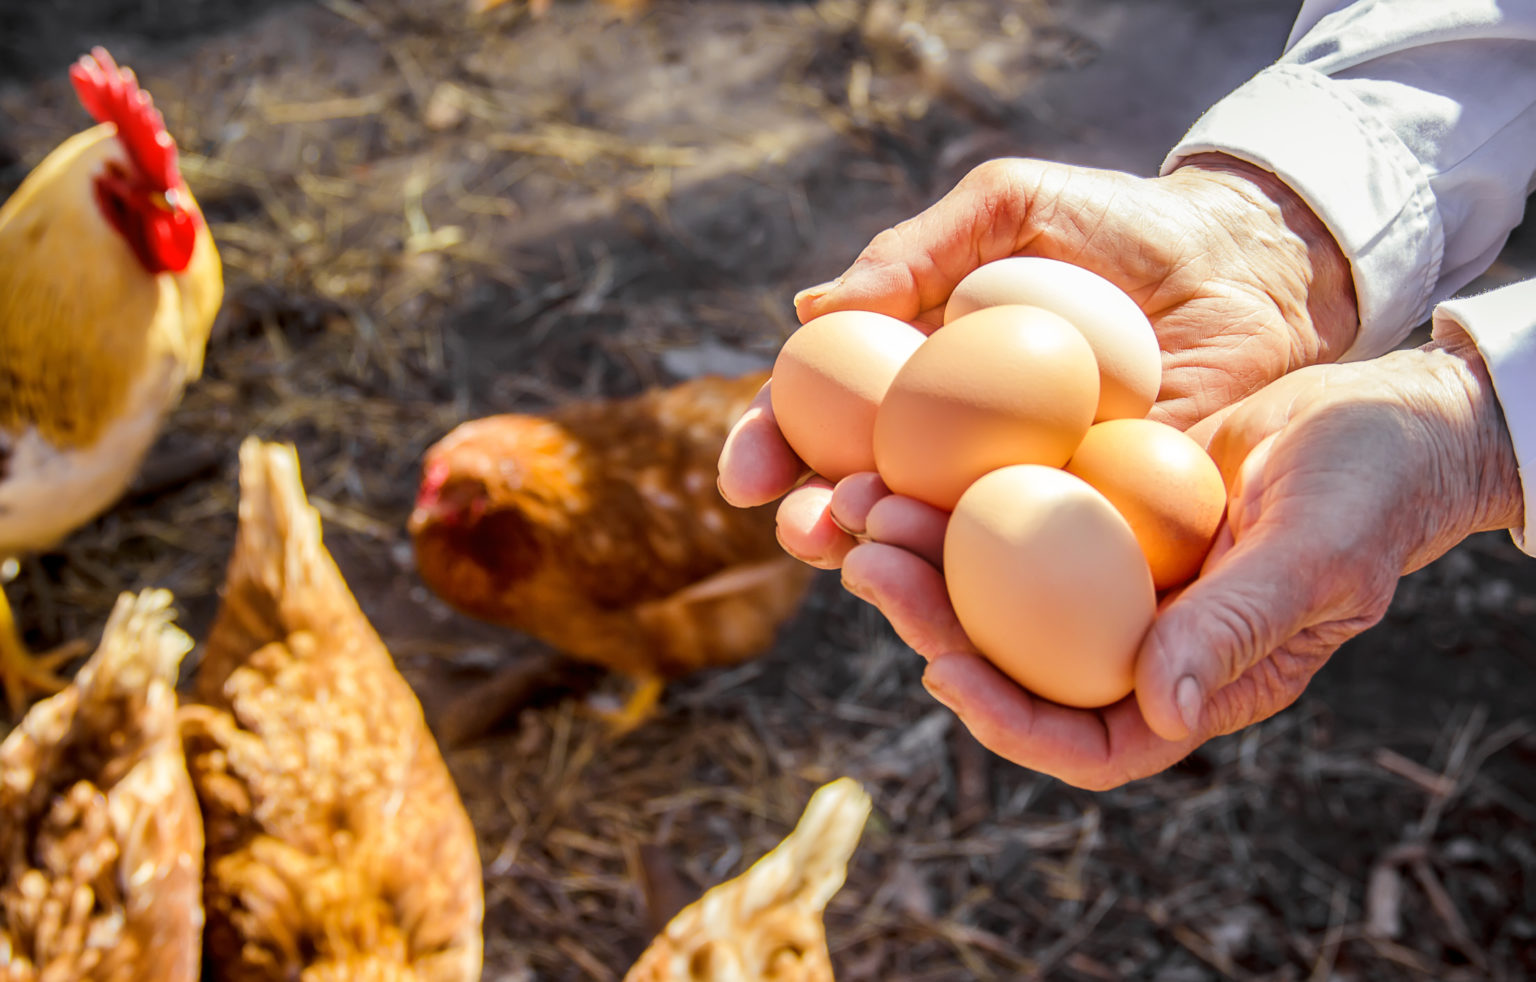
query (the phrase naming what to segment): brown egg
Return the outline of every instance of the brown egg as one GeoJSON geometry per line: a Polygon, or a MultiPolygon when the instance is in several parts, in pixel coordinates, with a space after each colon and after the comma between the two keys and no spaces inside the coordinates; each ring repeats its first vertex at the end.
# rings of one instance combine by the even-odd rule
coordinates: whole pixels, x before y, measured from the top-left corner
{"type": "Polygon", "coordinates": [[[1157,397],[1161,378],[1161,353],[1153,327],[1136,302],[1107,279],[1073,264],[1039,257],[1013,257],[988,263],[973,271],[957,285],[945,307],[945,324],[979,309],[1004,304],[1026,304],[1040,307],[1062,316],[1082,332],[1094,352],[1100,372],[1100,397],[1094,420],[1145,417],[1157,397]]]}
{"type": "Polygon", "coordinates": [[[1103,494],[1127,520],[1149,562],[1156,589],[1163,590],[1186,582],[1196,575],[1213,542],[1227,505],[1225,487],[1219,468],[1200,445],[1175,427],[1146,419],[1105,421],[1092,426],[1065,468],[1103,494]]]}
{"type": "Polygon", "coordinates": [[[1111,704],[1132,692],[1137,649],[1154,617],[1156,600],[1151,575],[1130,526],[1105,498],[1081,480],[1057,468],[1026,465],[995,470],[973,483],[958,502],[948,523],[943,548],[943,564],[949,598],[967,635],[988,660],[1030,692],[1066,706],[1089,708],[1111,704]]]}
{"type": "Polygon", "coordinates": [[[873,434],[876,409],[899,368],[924,341],[925,335],[912,325],[892,317],[865,311],[838,311],[811,320],[792,333],[779,352],[772,371],[771,404],[779,426],[789,444],[809,468],[834,482],[859,471],[874,471],[873,434]]]}
{"type": "Polygon", "coordinates": [[[906,361],[890,385],[874,421],[874,453],[878,471],[891,490],[949,511],[974,479],[1000,466],[1029,463],[1058,467],[1067,461],[1091,423],[1098,399],[1098,373],[1091,349],[1080,333],[1064,319],[1040,308],[1011,305],[980,310],[940,328],[906,361]]]}

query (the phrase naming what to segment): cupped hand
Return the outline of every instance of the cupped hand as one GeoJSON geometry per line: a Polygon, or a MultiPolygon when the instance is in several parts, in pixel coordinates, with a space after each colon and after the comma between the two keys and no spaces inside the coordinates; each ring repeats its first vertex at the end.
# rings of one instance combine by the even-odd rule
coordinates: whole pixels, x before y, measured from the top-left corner
{"type": "Polygon", "coordinates": [[[1164,604],[1140,650],[1134,695],[1101,711],[1072,710],[1037,699],[1008,680],[975,653],[949,608],[937,567],[917,568],[920,543],[860,545],[846,555],[843,569],[851,590],[878,605],[905,639],[930,659],[923,682],[985,745],[1010,760],[1086,788],[1106,789],[1165,769],[1202,742],[1260,721],[1290,705],[1339,646],[1383,617],[1400,576],[1429,563],[1473,532],[1522,524],[1521,490],[1512,449],[1482,361],[1470,344],[1457,339],[1359,364],[1308,367],[1241,402],[1215,431],[1209,446],[1229,483],[1229,517],[1199,578],[1164,604]]]}
{"type": "MultiPolygon", "coordinates": [[[[940,324],[943,304],[959,280],[984,263],[1019,254],[1063,260],[1099,273],[1133,297],[1149,316],[1164,354],[1163,385],[1153,417],[1184,428],[1301,365],[1336,359],[1353,340],[1356,319],[1350,270],[1332,238],[1306,206],[1271,174],[1224,155],[1202,153],[1165,177],[1153,178],[1026,159],[994,160],[977,168],[927,211],[877,236],[838,281],[802,292],[795,301],[801,321],[839,309],[862,309],[885,313],[933,330],[940,324]]],[[[766,389],[729,436],[720,463],[720,489],[729,502],[743,506],[762,504],[789,493],[780,511],[780,539],[788,551],[817,566],[836,567],[856,542],[829,521],[830,489],[818,482],[798,487],[806,472],[777,429],[766,389]]]]}

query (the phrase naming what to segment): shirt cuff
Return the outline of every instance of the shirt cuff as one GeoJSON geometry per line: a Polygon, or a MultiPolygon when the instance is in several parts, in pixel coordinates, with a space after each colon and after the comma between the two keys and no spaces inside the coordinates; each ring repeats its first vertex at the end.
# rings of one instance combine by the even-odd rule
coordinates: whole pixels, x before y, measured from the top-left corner
{"type": "Polygon", "coordinates": [[[1453,299],[1440,304],[1434,311],[1432,336],[1439,339],[1463,330],[1473,341],[1484,360],[1511,439],[1521,481],[1525,520],[1524,528],[1511,530],[1516,545],[1527,554],[1536,555],[1536,278],[1477,295],[1453,299]]]}
{"type": "Polygon", "coordinates": [[[1160,172],[1166,175],[1190,155],[1202,152],[1222,152],[1267,169],[1287,183],[1309,205],[1334,236],[1353,270],[1361,328],[1343,359],[1359,361],[1391,350],[1425,317],[1440,271],[1444,248],[1444,231],[1427,174],[1407,147],[1363,101],[1315,69],[1279,63],[1264,70],[1208,110],[1166,157],[1160,172]]]}

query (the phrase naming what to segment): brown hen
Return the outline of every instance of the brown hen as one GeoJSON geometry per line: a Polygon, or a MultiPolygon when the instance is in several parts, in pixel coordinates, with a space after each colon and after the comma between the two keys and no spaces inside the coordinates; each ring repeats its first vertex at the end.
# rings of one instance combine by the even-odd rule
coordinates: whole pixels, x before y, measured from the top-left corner
{"type": "Polygon", "coordinates": [[[624,982],[833,982],[833,974],[823,918],[826,905],[843,884],[848,863],[858,843],[871,808],[870,796],[852,778],[842,778],[820,788],[812,797],[795,829],[776,847],[740,876],[717,886],[675,916],[625,976],[624,982]]]}
{"type": "Polygon", "coordinates": [[[191,641],[171,624],[170,594],[161,590],[119,597],[97,651],[63,691],[35,705],[0,747],[0,981],[92,980],[96,982],[190,982],[198,978],[201,935],[202,827],[177,732],[175,681],[191,641]]]}
{"type": "Polygon", "coordinates": [[[462,424],[427,452],[420,492],[410,523],[419,575],[446,602],[472,616],[521,630],[574,658],[627,675],[639,683],[634,697],[614,721],[621,731],[643,721],[659,697],[664,680],[707,667],[731,665],[758,655],[771,645],[779,627],[796,609],[813,572],[777,546],[774,508],[735,509],[716,490],[717,462],[727,433],[766,380],[766,373],[736,378],[705,377],[626,399],[573,403],[546,416],[498,415],[462,424]]]}
{"type": "Polygon", "coordinates": [[[480,978],[482,881],[475,834],[418,703],[322,545],[319,518],[306,501],[294,450],[249,440],[241,447],[239,530],[221,606],[193,686],[200,704],[182,708],[182,733],[206,828],[206,957],[212,977],[227,980],[302,980],[306,982],[466,982],[480,978]]]}

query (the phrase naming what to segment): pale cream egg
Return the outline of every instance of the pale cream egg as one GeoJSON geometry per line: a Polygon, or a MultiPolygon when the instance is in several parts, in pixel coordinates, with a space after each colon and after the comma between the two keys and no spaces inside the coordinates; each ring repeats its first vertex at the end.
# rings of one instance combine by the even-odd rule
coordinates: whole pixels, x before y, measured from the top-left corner
{"type": "Polygon", "coordinates": [[[952,293],[943,312],[946,325],[977,310],[1005,304],[1025,304],[1044,308],[1065,318],[1081,332],[1093,350],[1100,373],[1100,396],[1094,420],[1144,417],[1157,399],[1161,378],[1161,351],[1152,325],[1135,301],[1110,281],[1086,269],[1068,263],[1040,257],[1011,257],[982,265],[961,280],[952,293]]]}

